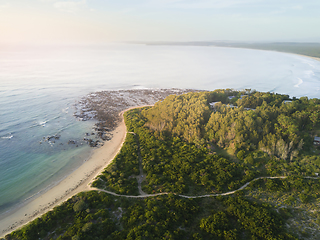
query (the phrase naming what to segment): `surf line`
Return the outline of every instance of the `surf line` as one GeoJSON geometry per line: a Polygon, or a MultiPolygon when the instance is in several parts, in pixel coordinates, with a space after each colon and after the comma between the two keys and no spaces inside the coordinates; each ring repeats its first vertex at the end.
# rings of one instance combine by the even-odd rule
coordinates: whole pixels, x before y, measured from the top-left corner
{"type": "Polygon", "coordinates": [[[299,82],[295,85],[293,86],[296,87],[298,88],[303,82],[304,81],[300,78],[298,78],[299,82]]]}

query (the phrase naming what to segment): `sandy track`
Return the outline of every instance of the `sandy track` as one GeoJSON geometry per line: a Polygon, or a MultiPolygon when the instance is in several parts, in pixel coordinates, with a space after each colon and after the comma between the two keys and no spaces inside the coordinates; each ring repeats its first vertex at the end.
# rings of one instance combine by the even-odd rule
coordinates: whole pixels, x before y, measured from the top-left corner
{"type": "MultiPolygon", "coordinates": [[[[248,182],[241,187],[239,189],[223,193],[217,194],[211,194],[194,196],[190,196],[173,193],[164,192],[162,193],[150,194],[136,195],[138,196],[132,195],[123,195],[119,194],[109,191],[102,189],[94,188],[90,188],[90,190],[93,190],[107,193],[111,195],[119,197],[134,198],[140,198],[153,197],[163,195],[173,194],[177,196],[190,199],[195,198],[213,197],[220,196],[232,195],[238,191],[242,190],[247,187],[250,183],[256,181],[260,179],[284,179],[288,177],[286,176],[279,176],[277,177],[259,177],[252,180],[248,182]]],[[[319,179],[319,177],[311,177],[307,176],[302,178],[313,179],[319,179]]]]}

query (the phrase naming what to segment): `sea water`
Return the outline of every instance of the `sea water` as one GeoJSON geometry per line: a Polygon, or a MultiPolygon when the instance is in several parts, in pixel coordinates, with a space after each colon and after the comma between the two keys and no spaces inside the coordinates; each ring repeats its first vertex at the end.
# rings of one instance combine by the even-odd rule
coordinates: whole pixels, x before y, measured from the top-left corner
{"type": "Polygon", "coordinates": [[[90,92],[102,90],[145,88],[188,88],[210,90],[221,88],[250,89],[275,92],[297,97],[306,96],[312,98],[320,96],[320,62],[313,59],[292,54],[254,50],[229,48],[180,46],[158,46],[113,44],[105,46],[54,46],[48,47],[0,46],[0,188],[0,213],[7,211],[51,187],[79,166],[90,156],[91,150],[82,140],[88,132],[91,132],[94,121],[78,121],[73,115],[76,102],[90,92]],[[60,136],[57,139],[46,140],[51,136],[60,136]],[[74,140],[78,144],[68,144],[69,140],[74,140]]]}

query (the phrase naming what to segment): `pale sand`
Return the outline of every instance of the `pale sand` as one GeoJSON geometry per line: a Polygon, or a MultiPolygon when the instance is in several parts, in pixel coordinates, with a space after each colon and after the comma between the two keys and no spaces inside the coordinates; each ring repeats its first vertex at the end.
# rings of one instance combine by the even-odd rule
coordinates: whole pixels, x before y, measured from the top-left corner
{"type": "Polygon", "coordinates": [[[320,58],[316,57],[309,56],[301,54],[297,54],[293,53],[292,54],[301,56],[313,59],[319,61],[320,61],[320,58]]]}
{"type": "MultiPolygon", "coordinates": [[[[320,61],[320,58],[307,56],[308,57],[318,61],[320,61]]],[[[305,55],[304,54],[304,56],[305,56],[305,55]]]]}
{"type": "Polygon", "coordinates": [[[117,154],[121,148],[126,136],[126,127],[123,120],[113,132],[113,136],[111,140],[105,142],[104,146],[94,150],[92,156],[82,165],[57,185],[52,188],[40,196],[33,200],[6,216],[0,216],[0,237],[3,237],[12,231],[21,227],[27,223],[40,216],[67,200],[79,192],[91,190],[90,189],[89,183],[102,172],[105,167],[110,163],[117,154]]]}

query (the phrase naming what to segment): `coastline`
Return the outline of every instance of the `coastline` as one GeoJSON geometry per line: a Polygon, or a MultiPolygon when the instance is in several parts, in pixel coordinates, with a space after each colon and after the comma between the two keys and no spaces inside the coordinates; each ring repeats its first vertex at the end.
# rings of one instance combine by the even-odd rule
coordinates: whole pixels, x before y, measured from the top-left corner
{"type": "Polygon", "coordinates": [[[225,48],[244,49],[252,50],[263,51],[274,52],[292,54],[297,55],[305,57],[314,59],[315,60],[320,61],[320,57],[315,57],[307,55],[305,55],[302,53],[297,53],[290,51],[283,51],[275,49],[267,49],[262,47],[258,48],[256,48],[248,46],[227,45],[223,45],[215,43],[199,44],[189,43],[191,44],[185,44],[177,42],[175,44],[168,42],[151,43],[145,42],[141,42],[136,44],[142,44],[149,45],[154,46],[152,45],[158,46],[156,45],[163,46],[188,46],[207,47],[214,47],[225,48]]]}
{"type": "MultiPolygon", "coordinates": [[[[113,136],[103,143],[105,144],[99,148],[93,150],[92,155],[78,168],[64,178],[61,182],[36,196],[33,199],[27,200],[15,209],[0,215],[0,239],[11,232],[20,228],[54,208],[80,192],[89,191],[95,189],[90,187],[91,182],[109,165],[120,150],[125,140],[127,131],[124,121],[123,113],[131,109],[152,106],[158,101],[172,94],[181,94],[196,91],[191,89],[174,89],[140,90],[129,90],[103,91],[90,94],[80,103],[80,108],[88,109],[92,108],[102,115],[93,117],[102,122],[112,122],[113,119],[119,123],[114,128],[111,126],[97,126],[98,128],[115,129],[107,132],[107,136],[113,136]],[[115,118],[104,118],[111,115],[115,118]],[[101,104],[96,104],[97,100],[101,104]]],[[[87,112],[83,111],[82,115],[74,115],[79,118],[86,118],[91,119],[92,117],[86,116],[87,112]]]]}
{"type": "Polygon", "coordinates": [[[320,58],[318,57],[314,57],[306,55],[294,53],[289,53],[287,54],[292,54],[298,56],[309,58],[317,61],[320,61],[320,58]]]}
{"type": "MultiPolygon", "coordinates": [[[[90,184],[96,176],[98,176],[111,162],[120,150],[126,137],[126,127],[122,116],[122,120],[116,128],[112,132],[113,136],[111,140],[105,142],[103,146],[94,150],[92,156],[73,172],[55,186],[45,192],[39,196],[15,210],[7,214],[3,214],[4,216],[0,221],[0,238],[13,231],[18,229],[57,206],[66,201],[73,196],[80,192],[86,191],[90,191],[90,184]]],[[[137,107],[133,107],[125,110],[120,113],[122,115],[126,111],[137,107]]]]}
{"type": "Polygon", "coordinates": [[[314,59],[315,60],[320,61],[320,58],[308,56],[306,55],[300,55],[302,56],[314,59]]]}

